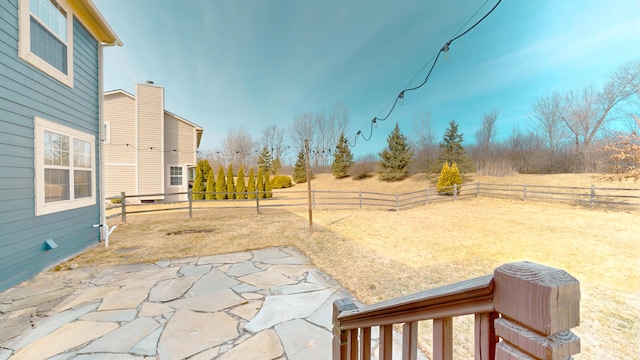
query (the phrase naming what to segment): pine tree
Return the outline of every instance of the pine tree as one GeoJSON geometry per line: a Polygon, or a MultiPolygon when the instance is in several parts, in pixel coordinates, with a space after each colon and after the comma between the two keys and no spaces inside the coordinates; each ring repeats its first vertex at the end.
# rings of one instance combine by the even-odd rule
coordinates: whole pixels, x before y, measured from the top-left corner
{"type": "Polygon", "coordinates": [[[352,154],[348,145],[347,140],[344,134],[345,133],[341,133],[336,149],[334,153],[334,161],[332,165],[332,172],[335,178],[340,179],[349,176],[349,172],[354,163],[352,154]]]}
{"type": "Polygon", "coordinates": [[[395,128],[387,139],[388,147],[382,151],[379,155],[381,159],[378,163],[378,179],[385,181],[396,181],[405,179],[408,175],[410,163],[412,162],[413,153],[407,140],[407,137],[400,132],[399,126],[396,122],[395,128]]]}
{"type": "Polygon", "coordinates": [[[207,179],[206,188],[206,192],[205,196],[206,200],[214,200],[215,198],[215,178],[213,172],[214,171],[210,171],[207,179]]]}
{"type": "Polygon", "coordinates": [[[272,166],[273,158],[271,152],[267,149],[266,145],[265,147],[263,147],[259,155],[258,162],[258,167],[263,170],[263,173],[267,173],[272,171],[272,166]]]}
{"type": "Polygon", "coordinates": [[[279,157],[277,157],[273,160],[272,167],[272,174],[277,176],[282,167],[282,165],[281,161],[279,157]]]}
{"type": "MultiPolygon", "coordinates": [[[[443,137],[443,141],[440,145],[440,149],[441,151],[434,166],[439,166],[445,162],[459,164],[459,168],[462,173],[472,172],[475,171],[475,166],[468,156],[462,145],[463,139],[463,134],[458,134],[458,124],[452,119],[443,137]]],[[[437,171],[437,169],[433,169],[433,171],[437,171]]]]}
{"type": "Polygon", "coordinates": [[[265,197],[267,198],[271,198],[273,197],[272,186],[269,174],[269,172],[265,172],[264,181],[265,193],[265,197]]]}
{"type": "Polygon", "coordinates": [[[250,199],[255,199],[256,184],[254,176],[254,169],[250,168],[248,179],[247,188],[247,198],[250,199]]]}
{"type": "Polygon", "coordinates": [[[244,169],[242,165],[240,165],[240,168],[238,172],[238,177],[236,186],[236,190],[238,194],[236,194],[236,198],[239,199],[245,199],[247,195],[243,193],[246,192],[245,182],[244,175],[244,169]]]}
{"type": "Polygon", "coordinates": [[[234,181],[234,176],[232,164],[229,164],[228,168],[227,179],[227,199],[235,199],[235,190],[236,192],[234,181]]]}
{"type": "Polygon", "coordinates": [[[263,172],[262,168],[259,168],[258,170],[256,182],[257,189],[259,198],[265,198],[265,189],[264,185],[263,172]]]}
{"type": "Polygon", "coordinates": [[[216,186],[216,199],[219,200],[223,200],[227,198],[225,193],[226,191],[226,184],[224,170],[222,166],[220,166],[218,172],[216,186]]]}
{"type": "Polygon", "coordinates": [[[196,168],[196,175],[194,181],[194,183],[192,189],[192,199],[195,200],[201,200],[205,199],[204,194],[201,193],[205,191],[204,180],[205,179],[202,172],[202,168],[198,165],[196,168]]]}
{"type": "Polygon", "coordinates": [[[296,161],[292,178],[293,178],[294,182],[299,183],[304,183],[307,181],[306,166],[305,152],[303,148],[298,154],[297,162],[296,161]]]}

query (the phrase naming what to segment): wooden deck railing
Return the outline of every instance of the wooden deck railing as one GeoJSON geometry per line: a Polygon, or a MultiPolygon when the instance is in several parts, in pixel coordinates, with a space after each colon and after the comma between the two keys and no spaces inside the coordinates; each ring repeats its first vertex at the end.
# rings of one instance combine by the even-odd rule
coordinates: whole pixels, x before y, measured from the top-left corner
{"type": "Polygon", "coordinates": [[[378,359],[392,359],[392,336],[394,324],[402,324],[402,360],[416,359],[418,351],[417,345],[417,321],[433,320],[433,360],[453,359],[453,317],[475,314],[475,360],[569,359],[580,351],[580,339],[569,330],[579,324],[579,312],[580,290],[578,280],[562,270],[528,262],[507,263],[494,270],[494,274],[449,285],[359,308],[349,298],[334,301],[333,324],[334,328],[333,360],[371,359],[371,327],[380,326],[378,359]]]}

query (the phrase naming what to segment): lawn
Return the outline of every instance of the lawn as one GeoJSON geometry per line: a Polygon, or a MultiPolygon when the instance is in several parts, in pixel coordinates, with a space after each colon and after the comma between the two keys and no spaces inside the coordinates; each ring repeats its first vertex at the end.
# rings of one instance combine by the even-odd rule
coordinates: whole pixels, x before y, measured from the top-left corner
{"type": "MultiPolygon", "coordinates": [[[[260,215],[252,209],[211,209],[195,211],[193,219],[189,219],[185,211],[163,212],[127,216],[127,224],[120,224],[111,236],[109,248],[99,246],[59,266],[62,270],[73,264],[81,266],[105,266],[124,263],[153,262],[159,259],[198,256],[285,245],[297,246],[317,267],[333,276],[359,300],[367,304],[490,273],[498,266],[506,262],[528,260],[564,269],[581,281],[581,326],[575,330],[582,342],[582,352],[575,359],[611,359],[634,358],[640,351],[640,310],[637,303],[640,290],[640,209],[590,209],[569,204],[538,202],[480,197],[434,204],[401,211],[365,210],[318,210],[313,213],[314,233],[308,231],[307,208],[263,209],[260,215]]],[[[311,183],[316,189],[385,191],[391,193],[421,189],[427,185],[424,175],[387,185],[372,179],[356,181],[350,179],[334,180],[329,175],[321,175],[311,183]]],[[[523,176],[490,179],[475,177],[474,181],[522,184],[589,186],[594,181],[587,175],[523,176]]],[[[467,332],[472,322],[468,317],[454,321],[455,326],[465,331],[456,331],[456,358],[468,358],[472,337],[467,332]]],[[[421,348],[430,349],[429,324],[421,324],[421,348]]],[[[598,184],[597,186],[639,187],[640,183],[598,184]]],[[[295,189],[307,188],[300,184],[295,189]]]]}

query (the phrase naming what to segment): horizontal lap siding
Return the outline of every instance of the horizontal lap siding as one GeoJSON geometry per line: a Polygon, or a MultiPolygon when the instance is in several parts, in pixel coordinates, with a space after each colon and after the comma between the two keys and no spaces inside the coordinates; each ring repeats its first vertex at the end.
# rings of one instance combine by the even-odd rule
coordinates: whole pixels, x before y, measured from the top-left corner
{"type": "MultiPolygon", "coordinates": [[[[181,187],[170,186],[170,179],[167,178],[165,185],[165,193],[180,192],[185,192],[188,190],[187,171],[187,166],[191,166],[196,164],[196,156],[195,135],[196,131],[194,127],[171,115],[166,114],[164,127],[165,131],[165,161],[166,167],[179,165],[183,167],[184,181],[181,187]]],[[[180,200],[187,200],[186,194],[176,198],[180,200]]],[[[168,174],[168,169],[165,173],[168,174]]]]}
{"type": "MultiPolygon", "coordinates": [[[[38,116],[96,136],[96,166],[99,162],[98,155],[98,91],[97,42],[77,20],[73,20],[74,54],[74,88],[69,88],[26,62],[18,58],[18,9],[17,0],[2,0],[0,4],[0,187],[0,271],[0,292],[35,275],[39,272],[86,249],[99,241],[99,232],[92,225],[99,222],[99,204],[83,208],[36,217],[34,195],[34,117],[38,116]],[[44,250],[45,239],[53,239],[59,247],[49,251],[44,250]]],[[[98,166],[96,167],[96,176],[93,180],[98,185],[98,166]]],[[[100,195],[100,190],[96,185],[97,199],[100,195]]]]}
{"type": "Polygon", "coordinates": [[[119,196],[124,191],[130,194],[137,194],[136,176],[137,146],[137,137],[135,121],[135,100],[129,96],[121,93],[114,93],[105,96],[104,113],[105,121],[110,123],[110,143],[105,145],[105,191],[106,197],[119,196]]]}
{"type": "MultiPolygon", "coordinates": [[[[160,87],[141,84],[138,84],[136,97],[137,101],[138,131],[138,191],[140,195],[163,193],[164,189],[164,148],[163,143],[164,98],[163,89],[160,87]]],[[[151,198],[157,199],[162,198],[155,196],[151,198]]]]}

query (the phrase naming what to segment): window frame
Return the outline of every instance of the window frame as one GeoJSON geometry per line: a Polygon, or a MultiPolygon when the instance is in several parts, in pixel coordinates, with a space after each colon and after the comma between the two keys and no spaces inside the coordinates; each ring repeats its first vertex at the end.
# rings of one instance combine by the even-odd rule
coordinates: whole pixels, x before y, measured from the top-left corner
{"type": "MultiPolygon", "coordinates": [[[[54,0],[66,13],[67,17],[67,39],[66,43],[67,57],[67,74],[61,71],[31,51],[31,38],[30,19],[31,15],[30,4],[30,0],[19,0],[19,40],[18,53],[19,57],[45,73],[69,87],[73,89],[73,75],[74,71],[73,62],[73,13],[68,3],[64,0],[54,0]]],[[[56,36],[39,18],[36,18],[40,25],[41,25],[56,36]]]]}
{"type": "Polygon", "coordinates": [[[96,204],[96,156],[95,151],[96,137],[88,133],[70,128],[66,126],[38,117],[34,117],[34,150],[35,214],[37,216],[45,215],[94,205],[96,204]],[[69,200],[63,200],[45,203],[45,178],[44,135],[45,130],[69,137],[69,163],[68,167],[69,171],[69,200]],[[75,187],[74,170],[87,171],[90,169],[91,189],[90,197],[75,198],[75,187]],[[75,138],[90,143],[90,156],[91,164],[90,168],[86,167],[80,167],[76,168],[74,162],[75,155],[74,142],[75,138]]]}
{"type": "MultiPolygon", "coordinates": [[[[167,172],[168,170],[168,181],[169,187],[175,188],[184,186],[185,181],[184,177],[185,175],[184,166],[178,165],[168,165],[167,172]],[[178,185],[173,185],[171,180],[174,176],[171,172],[172,168],[179,168],[181,171],[180,177],[181,181],[182,182],[178,185]]],[[[179,175],[175,175],[176,179],[179,175]]]]}

